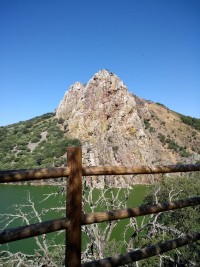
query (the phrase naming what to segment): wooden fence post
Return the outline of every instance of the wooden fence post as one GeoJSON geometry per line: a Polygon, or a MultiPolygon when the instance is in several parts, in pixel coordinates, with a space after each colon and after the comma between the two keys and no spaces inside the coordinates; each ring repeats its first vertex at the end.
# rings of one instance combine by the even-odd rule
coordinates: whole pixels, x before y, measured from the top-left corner
{"type": "Polygon", "coordinates": [[[81,223],[82,201],[82,149],[79,147],[69,147],[67,151],[67,164],[69,168],[70,173],[67,179],[67,188],[66,193],[67,191],[66,202],[66,215],[69,220],[70,224],[66,231],[66,245],[65,262],[65,266],[70,267],[81,267],[81,223]]]}

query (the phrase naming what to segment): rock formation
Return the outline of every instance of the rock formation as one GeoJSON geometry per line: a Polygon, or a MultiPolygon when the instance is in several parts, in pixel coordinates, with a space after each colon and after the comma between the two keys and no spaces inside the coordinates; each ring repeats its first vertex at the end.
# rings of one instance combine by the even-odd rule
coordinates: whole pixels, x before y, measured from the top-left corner
{"type": "MultiPolygon", "coordinates": [[[[83,147],[83,164],[94,166],[101,165],[125,166],[144,165],[175,164],[179,162],[188,163],[199,159],[199,154],[192,150],[191,145],[187,140],[187,134],[192,131],[199,137],[196,140],[198,146],[200,143],[200,133],[187,125],[182,123],[178,114],[169,110],[164,106],[139,98],[128,91],[122,80],[112,73],[106,70],[101,70],[93,76],[86,85],[77,82],[71,86],[64,96],[56,111],[56,117],[64,119],[63,129],[65,129],[67,135],[81,140],[83,147]],[[175,145],[174,149],[169,147],[170,142],[175,145]],[[181,156],[181,150],[188,156],[181,156]]],[[[134,178],[134,182],[145,182],[147,178],[142,176],[134,178]]],[[[119,181],[124,178],[118,178],[115,184],[119,181]]]]}

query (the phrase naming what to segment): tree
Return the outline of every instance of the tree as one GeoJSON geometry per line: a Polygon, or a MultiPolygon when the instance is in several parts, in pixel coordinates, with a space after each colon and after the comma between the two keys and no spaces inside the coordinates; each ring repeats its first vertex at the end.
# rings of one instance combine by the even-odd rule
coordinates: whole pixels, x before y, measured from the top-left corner
{"type": "MultiPolygon", "coordinates": [[[[193,207],[187,207],[187,208],[160,213],[156,215],[152,215],[147,224],[147,233],[145,239],[139,241],[141,246],[160,242],[179,237],[190,232],[199,232],[200,208],[198,205],[193,207]]],[[[200,195],[200,178],[198,173],[187,176],[176,176],[166,177],[160,182],[152,186],[152,187],[145,199],[145,204],[160,202],[171,201],[181,199],[185,199],[200,195]]],[[[196,242],[151,259],[145,261],[141,261],[141,265],[137,266],[148,266],[147,262],[153,264],[152,266],[197,266],[200,261],[200,242],[196,242]]]]}
{"type": "MultiPolygon", "coordinates": [[[[83,261],[90,261],[110,256],[120,252],[125,247],[126,243],[124,240],[118,241],[113,237],[113,233],[117,227],[118,221],[111,221],[111,222],[100,224],[95,224],[87,225],[83,227],[83,232],[85,233],[87,241],[83,250],[82,257],[83,261]]],[[[130,188],[121,188],[117,189],[109,188],[104,188],[98,189],[91,187],[87,186],[85,182],[84,191],[84,195],[87,196],[83,198],[83,209],[90,213],[100,211],[126,208],[127,202],[130,192],[130,188]]]]}

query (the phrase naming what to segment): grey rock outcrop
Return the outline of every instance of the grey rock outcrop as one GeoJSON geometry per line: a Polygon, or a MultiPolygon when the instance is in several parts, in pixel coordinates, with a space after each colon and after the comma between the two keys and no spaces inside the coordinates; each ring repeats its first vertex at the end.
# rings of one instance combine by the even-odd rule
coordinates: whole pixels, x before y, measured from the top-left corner
{"type": "MultiPolygon", "coordinates": [[[[56,117],[64,119],[64,125],[67,135],[80,139],[83,145],[83,164],[95,166],[100,165],[128,166],[139,165],[172,164],[182,160],[179,154],[172,151],[166,148],[159,138],[159,134],[168,134],[167,126],[173,121],[174,125],[181,122],[175,113],[170,113],[170,119],[166,121],[165,114],[161,118],[161,113],[169,112],[166,107],[159,106],[152,102],[146,101],[130,93],[121,79],[112,73],[106,70],[99,70],[85,86],[78,81],[65,93],[64,97],[56,111],[56,117]]],[[[147,177],[142,176],[133,178],[135,183],[147,182],[147,177]]],[[[115,186],[129,178],[120,177],[111,181],[115,186]]],[[[181,146],[181,138],[177,139],[181,146]]]]}

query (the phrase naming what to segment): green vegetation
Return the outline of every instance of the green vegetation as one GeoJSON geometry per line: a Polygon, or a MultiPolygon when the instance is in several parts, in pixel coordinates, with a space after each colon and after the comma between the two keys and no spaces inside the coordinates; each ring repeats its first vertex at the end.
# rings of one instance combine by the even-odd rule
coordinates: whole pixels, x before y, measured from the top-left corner
{"type": "MultiPolygon", "coordinates": [[[[200,207],[198,206],[181,209],[162,213],[157,216],[156,221],[154,216],[154,225],[150,226],[148,230],[148,234],[139,239],[138,240],[138,246],[144,246],[169,240],[191,232],[199,232],[200,211],[200,207]]],[[[161,182],[153,185],[145,199],[145,204],[155,203],[156,199],[160,202],[171,201],[193,197],[200,195],[200,178],[198,172],[189,177],[174,176],[163,179],[161,182]]],[[[159,265],[160,257],[155,257],[142,261],[140,266],[197,266],[200,261],[200,244],[198,241],[187,246],[172,251],[165,254],[162,260],[164,264],[159,265]],[[194,263],[194,265],[189,264],[194,263]]]]}
{"type": "Polygon", "coordinates": [[[178,153],[182,157],[186,157],[190,156],[190,153],[187,152],[186,147],[183,147],[177,144],[174,140],[169,137],[167,137],[161,133],[160,134],[159,132],[158,137],[161,143],[163,143],[163,145],[167,144],[168,145],[168,149],[170,149],[178,153]]]}
{"type": "Polygon", "coordinates": [[[66,163],[66,158],[64,155],[68,146],[80,145],[80,141],[76,139],[67,138],[64,133],[59,126],[62,121],[55,118],[54,113],[48,113],[27,121],[21,122],[4,127],[0,127],[0,169],[15,169],[26,168],[45,167],[60,166],[66,163]]]}
{"type": "Polygon", "coordinates": [[[182,122],[193,127],[197,130],[200,131],[200,119],[188,116],[185,116],[180,114],[180,118],[182,122]]]}
{"type": "Polygon", "coordinates": [[[151,127],[151,125],[148,119],[144,119],[145,129],[147,129],[151,127]]]}
{"type": "Polygon", "coordinates": [[[147,129],[151,132],[155,132],[155,128],[151,126],[150,121],[149,119],[144,119],[143,122],[144,120],[145,129],[147,129]]]}
{"type": "Polygon", "coordinates": [[[156,104],[161,106],[165,108],[167,108],[165,105],[159,102],[156,102],[156,104]]]}

